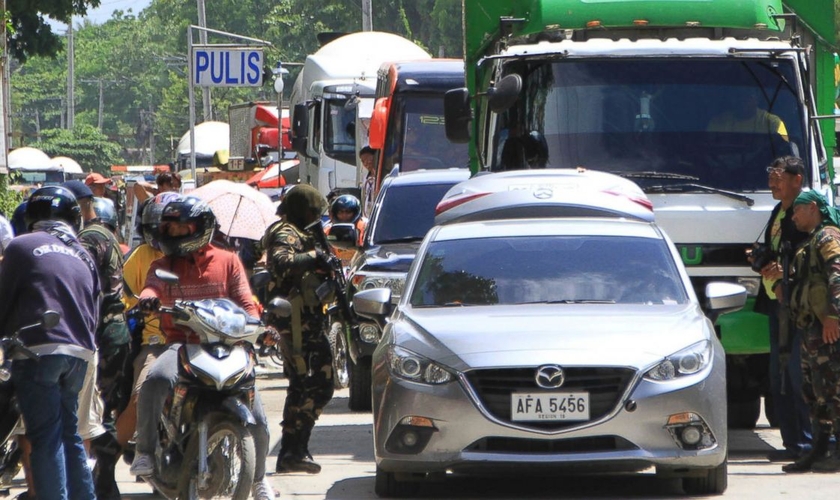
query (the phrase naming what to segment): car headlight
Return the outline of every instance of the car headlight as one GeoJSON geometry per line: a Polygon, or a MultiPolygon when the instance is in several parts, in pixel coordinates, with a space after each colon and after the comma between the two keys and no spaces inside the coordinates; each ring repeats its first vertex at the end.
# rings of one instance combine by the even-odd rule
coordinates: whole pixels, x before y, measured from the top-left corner
{"type": "Polygon", "coordinates": [[[446,368],[428,359],[413,352],[395,345],[390,345],[387,350],[386,357],[390,373],[396,377],[416,382],[436,385],[451,382],[454,378],[453,374],[446,368]]]}
{"type": "Polygon", "coordinates": [[[379,288],[389,288],[392,293],[392,302],[397,302],[402,294],[406,277],[406,273],[383,273],[371,272],[369,273],[361,272],[353,275],[352,282],[358,291],[379,288]]]}
{"type": "Polygon", "coordinates": [[[699,372],[706,368],[710,363],[712,358],[712,342],[705,340],[694,344],[670,356],[648,371],[645,376],[650,379],[658,381],[663,381],[672,380],[681,376],[691,375],[699,372]]]}

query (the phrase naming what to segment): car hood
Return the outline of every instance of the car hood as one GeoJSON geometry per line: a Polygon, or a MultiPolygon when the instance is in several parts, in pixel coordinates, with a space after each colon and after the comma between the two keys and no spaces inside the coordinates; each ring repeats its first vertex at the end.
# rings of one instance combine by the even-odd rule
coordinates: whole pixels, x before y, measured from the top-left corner
{"type": "Polygon", "coordinates": [[[392,326],[396,342],[404,347],[459,371],[475,368],[530,366],[543,364],[619,366],[643,369],[684,348],[714,335],[711,324],[696,304],[647,306],[643,305],[543,304],[456,308],[409,308],[396,318],[392,326]]]}
{"type": "Polygon", "coordinates": [[[364,259],[358,267],[362,270],[372,271],[393,272],[407,272],[419,248],[421,241],[419,240],[415,242],[405,243],[384,244],[372,247],[364,252],[364,259]]]}

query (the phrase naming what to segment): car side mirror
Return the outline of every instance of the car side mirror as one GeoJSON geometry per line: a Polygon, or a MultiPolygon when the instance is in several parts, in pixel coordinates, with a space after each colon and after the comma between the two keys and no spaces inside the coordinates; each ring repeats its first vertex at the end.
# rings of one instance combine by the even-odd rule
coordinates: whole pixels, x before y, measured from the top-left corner
{"type": "Polygon", "coordinates": [[[707,284],[705,289],[706,299],[706,310],[707,314],[713,322],[721,315],[737,311],[743,308],[746,302],[747,294],[745,287],[733,283],[723,282],[712,282],[707,284]]]}
{"type": "Polygon", "coordinates": [[[390,314],[391,310],[391,290],[388,288],[376,288],[361,291],[356,293],[353,297],[353,310],[360,316],[374,320],[381,324],[384,322],[384,318],[390,314]]]}
{"type": "Polygon", "coordinates": [[[352,249],[357,246],[358,236],[358,231],[355,225],[351,223],[339,223],[331,225],[327,240],[332,246],[343,249],[352,249]]]}

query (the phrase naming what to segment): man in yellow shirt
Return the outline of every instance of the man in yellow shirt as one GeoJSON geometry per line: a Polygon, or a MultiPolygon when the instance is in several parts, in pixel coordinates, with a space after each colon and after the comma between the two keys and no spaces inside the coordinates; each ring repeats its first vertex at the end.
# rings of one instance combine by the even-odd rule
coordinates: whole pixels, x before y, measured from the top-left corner
{"type": "Polygon", "coordinates": [[[752,133],[761,134],[765,133],[778,134],[786,141],[788,141],[788,132],[781,118],[758,107],[759,98],[757,89],[747,89],[734,93],[731,97],[731,107],[726,111],[712,118],[706,129],[711,132],[752,133]]]}

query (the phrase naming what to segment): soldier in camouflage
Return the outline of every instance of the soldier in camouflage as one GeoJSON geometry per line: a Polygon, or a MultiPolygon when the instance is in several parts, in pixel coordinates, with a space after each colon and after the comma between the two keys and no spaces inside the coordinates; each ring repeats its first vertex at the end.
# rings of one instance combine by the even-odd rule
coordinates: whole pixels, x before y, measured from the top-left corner
{"type": "Polygon", "coordinates": [[[269,297],[281,296],[291,302],[293,311],[290,320],[273,324],[280,334],[280,348],[289,381],[283,416],[281,446],[276,467],[277,473],[296,472],[319,473],[321,468],[313,459],[308,449],[309,438],[316,421],[333,394],[333,375],[330,345],[326,334],[327,322],[324,305],[332,300],[318,293],[330,270],[326,254],[316,247],[315,241],[305,228],[313,222],[317,223],[327,207],[326,199],[312,186],[298,185],[288,192],[278,210],[281,220],[268,228],[262,242],[267,254],[267,263],[273,279],[268,288],[269,297]]]}
{"type": "Polygon", "coordinates": [[[121,299],[123,287],[123,254],[114,233],[117,226],[117,214],[112,201],[104,198],[93,198],[90,208],[82,206],[85,227],[79,234],[79,240],[91,256],[98,269],[103,297],[99,321],[95,336],[99,360],[96,376],[96,384],[104,403],[103,422],[106,432],[91,441],[91,449],[97,460],[94,476],[97,499],[119,499],[120,495],[114,475],[114,471],[121,449],[116,439],[115,419],[118,414],[124,410],[130,396],[127,391],[125,382],[130,360],[130,336],[121,299]]]}
{"type": "Polygon", "coordinates": [[[840,457],[827,455],[829,438],[833,430],[840,431],[840,352],[837,342],[840,337],[840,323],[837,318],[840,307],[840,227],[840,216],[817,191],[804,191],[795,200],[793,206],[793,220],[798,230],[809,233],[808,240],[797,249],[793,267],[794,279],[790,300],[791,313],[802,333],[803,396],[808,404],[815,431],[819,430],[812,451],[795,462],[783,467],[784,472],[794,473],[810,471],[819,472],[840,472],[840,457]]]}

